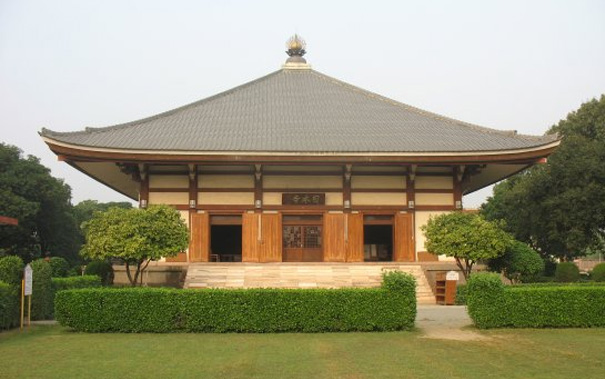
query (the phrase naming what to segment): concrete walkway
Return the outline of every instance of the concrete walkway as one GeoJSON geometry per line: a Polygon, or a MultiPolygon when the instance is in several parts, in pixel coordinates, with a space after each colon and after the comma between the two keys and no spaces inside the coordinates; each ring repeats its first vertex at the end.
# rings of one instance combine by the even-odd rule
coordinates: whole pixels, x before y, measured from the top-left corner
{"type": "Polygon", "coordinates": [[[418,305],[418,310],[416,320],[416,327],[420,329],[424,334],[423,338],[441,339],[465,341],[489,340],[490,338],[481,334],[477,331],[472,329],[472,322],[467,313],[465,306],[422,305],[418,305]]]}

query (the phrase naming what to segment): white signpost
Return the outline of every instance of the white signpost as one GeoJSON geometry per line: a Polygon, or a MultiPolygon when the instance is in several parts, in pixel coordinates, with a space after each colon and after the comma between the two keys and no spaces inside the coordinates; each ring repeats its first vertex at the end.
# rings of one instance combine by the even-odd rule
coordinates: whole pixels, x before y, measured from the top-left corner
{"type": "Polygon", "coordinates": [[[21,310],[21,314],[20,329],[23,330],[24,319],[24,315],[25,297],[28,297],[28,321],[27,325],[30,326],[31,322],[31,300],[33,289],[33,271],[29,263],[24,270],[24,274],[22,282],[21,310]]]}
{"type": "Polygon", "coordinates": [[[459,276],[458,272],[454,271],[448,271],[446,275],[446,280],[449,281],[457,281],[459,280],[459,276]]]}

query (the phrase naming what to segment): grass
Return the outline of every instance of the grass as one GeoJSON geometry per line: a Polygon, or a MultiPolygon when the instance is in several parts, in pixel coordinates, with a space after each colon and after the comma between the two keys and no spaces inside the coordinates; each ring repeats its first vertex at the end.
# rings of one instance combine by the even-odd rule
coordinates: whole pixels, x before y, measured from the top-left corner
{"type": "Polygon", "coordinates": [[[468,342],[424,339],[421,332],[298,334],[95,334],[75,333],[58,326],[36,326],[20,334],[18,330],[0,333],[0,378],[76,378],[80,377],[111,378],[241,378],[245,377],[274,378],[457,378],[507,377],[512,378],[600,378],[605,369],[605,329],[498,330],[479,333],[492,337],[489,341],[468,342]]]}

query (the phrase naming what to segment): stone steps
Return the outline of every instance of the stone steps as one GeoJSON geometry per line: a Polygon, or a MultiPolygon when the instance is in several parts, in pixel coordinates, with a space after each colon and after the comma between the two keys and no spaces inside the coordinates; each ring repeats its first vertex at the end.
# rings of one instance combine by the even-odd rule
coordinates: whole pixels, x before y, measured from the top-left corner
{"type": "Polygon", "coordinates": [[[435,298],[423,271],[421,266],[416,264],[376,263],[191,263],[188,268],[183,288],[329,288],[352,287],[380,287],[382,272],[390,270],[398,270],[409,273],[415,277],[417,282],[417,299],[419,304],[435,304],[435,298]]]}

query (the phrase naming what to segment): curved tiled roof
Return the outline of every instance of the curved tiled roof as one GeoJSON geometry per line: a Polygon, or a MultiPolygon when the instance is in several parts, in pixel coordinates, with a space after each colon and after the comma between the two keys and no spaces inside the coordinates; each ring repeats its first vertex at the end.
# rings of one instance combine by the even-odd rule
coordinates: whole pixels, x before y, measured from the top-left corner
{"type": "Polygon", "coordinates": [[[63,133],[42,129],[42,136],[64,143],[86,147],[130,150],[236,152],[382,153],[393,152],[474,152],[524,149],[544,145],[556,140],[556,136],[527,136],[477,126],[421,110],[369,92],[309,69],[282,69],[256,80],[203,100],[148,118],[124,124],[102,128],[87,128],[83,131],[63,133]]]}

